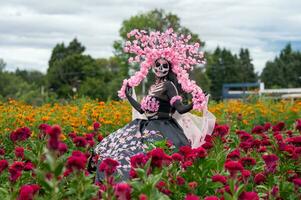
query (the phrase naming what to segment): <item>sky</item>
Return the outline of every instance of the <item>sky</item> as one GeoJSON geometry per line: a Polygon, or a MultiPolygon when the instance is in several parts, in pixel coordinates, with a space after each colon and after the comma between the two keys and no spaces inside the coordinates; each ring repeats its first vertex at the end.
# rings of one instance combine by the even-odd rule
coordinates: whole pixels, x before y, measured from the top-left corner
{"type": "Polygon", "coordinates": [[[19,69],[38,70],[46,73],[51,51],[56,44],[63,42],[67,45],[75,36],[86,48],[86,53],[96,58],[113,56],[112,43],[119,38],[119,30],[124,20],[136,15],[156,8],[171,12],[179,17],[182,25],[188,28],[206,42],[205,50],[212,51],[218,46],[230,49],[234,53],[238,53],[240,48],[249,48],[256,72],[261,72],[268,60],[273,60],[289,41],[294,50],[301,50],[301,0],[295,0],[205,0],[104,0],[54,0],[50,1],[32,0],[0,0],[0,57],[7,63],[6,70],[13,71],[18,67],[19,69]]]}

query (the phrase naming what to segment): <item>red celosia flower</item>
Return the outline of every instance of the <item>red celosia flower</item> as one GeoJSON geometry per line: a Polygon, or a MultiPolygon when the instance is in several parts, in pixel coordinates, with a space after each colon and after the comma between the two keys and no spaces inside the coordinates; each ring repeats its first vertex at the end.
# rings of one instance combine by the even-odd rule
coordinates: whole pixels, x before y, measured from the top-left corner
{"type": "Polygon", "coordinates": [[[192,149],[191,148],[190,146],[182,146],[181,148],[180,146],[179,152],[180,150],[180,154],[181,152],[185,157],[190,154],[191,154],[192,149]]]}
{"type": "Polygon", "coordinates": [[[262,153],[265,152],[266,152],[266,146],[260,146],[260,149],[259,147],[258,152],[262,153]]]}
{"type": "Polygon", "coordinates": [[[87,160],[87,158],[85,154],[80,151],[73,151],[71,156],[67,159],[67,168],[71,169],[84,170],[86,166],[87,160]]]}
{"type": "Polygon", "coordinates": [[[255,192],[242,192],[240,196],[239,195],[239,200],[259,200],[259,197],[257,193],[255,192]]]}
{"type": "Polygon", "coordinates": [[[262,173],[257,173],[259,174],[256,174],[254,178],[254,182],[257,184],[259,184],[265,181],[266,180],[266,176],[262,173]]]}
{"type": "Polygon", "coordinates": [[[275,154],[271,154],[269,155],[263,155],[262,157],[265,162],[266,166],[267,173],[268,172],[274,173],[277,166],[277,162],[279,159],[275,154]]]}
{"type": "Polygon", "coordinates": [[[248,141],[241,142],[239,145],[240,149],[241,148],[246,152],[253,147],[253,145],[252,147],[253,141],[252,140],[248,140],[248,141]]]}
{"type": "Polygon", "coordinates": [[[250,177],[251,173],[249,170],[245,170],[245,169],[241,171],[242,176],[244,180],[246,180],[250,177]]]}
{"type": "Polygon", "coordinates": [[[140,194],[139,196],[139,200],[148,200],[148,199],[147,195],[143,194],[140,194]]]}
{"type": "Polygon", "coordinates": [[[265,132],[265,128],[262,126],[258,125],[254,127],[251,132],[254,133],[261,133],[265,132]]]}
{"type": "Polygon", "coordinates": [[[240,162],[236,161],[227,161],[225,164],[225,168],[230,172],[231,176],[235,175],[237,171],[239,171],[243,170],[243,167],[240,162]]]}
{"type": "Polygon", "coordinates": [[[301,146],[301,136],[296,136],[294,137],[293,137],[286,139],[286,143],[287,142],[291,143],[297,146],[301,146]]]}
{"type": "Polygon", "coordinates": [[[182,162],[182,168],[186,169],[194,164],[189,160],[187,162],[186,160],[183,164],[182,162]]]}
{"type": "Polygon", "coordinates": [[[183,177],[179,176],[175,179],[178,181],[176,181],[178,186],[179,184],[180,186],[185,184],[185,179],[183,177]]]}
{"type": "Polygon", "coordinates": [[[136,178],[138,177],[137,172],[136,173],[135,169],[131,168],[129,174],[129,175],[131,179],[136,178]]]}
{"type": "Polygon", "coordinates": [[[201,199],[197,196],[193,194],[187,194],[185,198],[185,200],[199,200],[201,199]]]}
{"type": "Polygon", "coordinates": [[[39,139],[41,139],[45,137],[45,135],[49,134],[49,133],[51,130],[51,126],[47,124],[40,124],[39,127],[38,127],[41,133],[39,136],[39,139]]]}
{"type": "Polygon", "coordinates": [[[111,174],[115,173],[116,169],[119,164],[119,162],[114,160],[110,158],[107,158],[103,160],[99,166],[99,171],[104,172],[108,175],[113,175],[111,174]]]}
{"type": "Polygon", "coordinates": [[[240,161],[243,165],[244,167],[249,166],[254,166],[256,164],[256,160],[254,158],[250,157],[244,157],[240,159],[240,161]]]}
{"type": "Polygon", "coordinates": [[[277,197],[279,193],[279,187],[277,186],[273,186],[272,191],[271,189],[271,194],[275,197],[277,197]]]}
{"type": "Polygon", "coordinates": [[[198,184],[197,183],[196,181],[193,181],[188,183],[189,188],[193,190],[194,189],[196,188],[198,184]]]}
{"type": "Polygon", "coordinates": [[[40,186],[35,184],[31,184],[33,185],[24,185],[20,188],[18,200],[33,200],[34,195],[40,190],[40,186]]]}
{"type": "Polygon", "coordinates": [[[53,127],[52,125],[50,132],[49,130],[49,135],[50,137],[48,141],[48,148],[51,150],[57,150],[59,146],[59,135],[61,134],[61,130],[60,126],[56,125],[54,125],[53,127]]]}
{"type": "Polygon", "coordinates": [[[301,119],[297,119],[296,122],[296,130],[299,130],[301,133],[301,119]]]}
{"type": "Polygon", "coordinates": [[[193,150],[196,152],[196,153],[198,157],[199,158],[203,158],[207,156],[207,152],[203,147],[199,147],[193,150]]]}
{"type": "Polygon", "coordinates": [[[153,149],[149,152],[147,154],[150,159],[151,157],[151,166],[157,167],[161,168],[163,164],[167,164],[171,161],[171,157],[170,157],[167,155],[165,153],[161,148],[155,148],[153,149]]]}
{"type": "Polygon", "coordinates": [[[216,196],[208,196],[203,199],[205,200],[221,200],[216,196]]]}
{"type": "Polygon", "coordinates": [[[84,137],[80,136],[76,136],[73,140],[73,143],[78,147],[86,147],[87,143],[88,144],[86,139],[84,137]]]}
{"type": "Polygon", "coordinates": [[[68,151],[68,147],[65,143],[61,142],[60,141],[58,148],[58,150],[61,155],[67,152],[68,151]]]}
{"type": "Polygon", "coordinates": [[[183,160],[183,156],[182,155],[178,153],[173,153],[175,154],[171,154],[173,155],[171,156],[174,161],[182,162],[181,161],[183,160]]]}
{"type": "Polygon", "coordinates": [[[15,150],[15,156],[18,158],[22,158],[23,160],[24,156],[24,148],[22,147],[16,147],[15,150]]]}
{"type": "Polygon", "coordinates": [[[214,145],[210,142],[206,142],[201,146],[206,149],[211,149],[213,146],[214,145]]]}
{"type": "Polygon", "coordinates": [[[23,128],[19,128],[11,133],[10,135],[10,139],[14,142],[21,141],[23,141],[27,139],[31,136],[31,130],[27,127],[21,127],[23,128]]]}
{"type": "Polygon", "coordinates": [[[242,142],[250,140],[253,140],[253,136],[248,133],[241,133],[239,136],[239,137],[241,141],[242,142]]]}
{"type": "Polygon", "coordinates": [[[3,155],[5,155],[5,150],[2,148],[0,148],[0,156],[3,155]]]}
{"type": "Polygon", "coordinates": [[[100,133],[97,138],[98,142],[101,142],[103,139],[103,137],[100,133]]]}
{"type": "Polygon", "coordinates": [[[14,168],[9,168],[9,170],[8,170],[10,175],[9,178],[10,181],[12,182],[16,182],[18,178],[22,175],[22,171],[18,170],[14,168]]]}
{"type": "Polygon", "coordinates": [[[284,129],[285,125],[285,123],[284,122],[280,122],[278,123],[274,126],[272,127],[272,131],[276,132],[274,131],[280,131],[284,129]]]}
{"type": "Polygon", "coordinates": [[[0,175],[2,172],[3,171],[8,167],[8,163],[7,160],[0,160],[0,175]]]}
{"type": "Polygon", "coordinates": [[[264,127],[265,131],[267,131],[271,128],[272,124],[268,122],[266,123],[265,123],[263,127],[264,127]]]}
{"type": "Polygon", "coordinates": [[[229,130],[229,126],[227,125],[217,125],[214,129],[214,133],[222,137],[223,137],[228,134],[229,130]]]}
{"type": "Polygon", "coordinates": [[[240,157],[240,153],[239,149],[236,149],[234,150],[227,155],[227,158],[233,160],[238,160],[240,157]]]}
{"type": "Polygon", "coordinates": [[[140,154],[137,154],[131,157],[130,160],[131,166],[134,168],[143,167],[146,163],[148,161],[148,157],[144,154],[142,153],[138,153],[140,154]]]}
{"type": "Polygon", "coordinates": [[[76,133],[72,132],[68,134],[69,137],[73,139],[74,138],[77,136],[76,133]]]}
{"type": "Polygon", "coordinates": [[[25,163],[24,167],[24,171],[29,171],[34,169],[34,166],[32,162],[29,161],[25,163]]]}
{"type": "Polygon", "coordinates": [[[300,187],[301,187],[301,178],[295,178],[294,177],[293,182],[295,185],[295,186],[300,187]]]}
{"type": "Polygon", "coordinates": [[[227,177],[219,174],[215,174],[217,175],[212,176],[212,178],[211,178],[213,182],[219,182],[225,185],[227,182],[227,177]]]}
{"type": "Polygon", "coordinates": [[[275,138],[278,142],[283,140],[282,135],[281,136],[280,132],[276,131],[278,132],[274,132],[274,134],[273,134],[275,138]]]}
{"type": "Polygon", "coordinates": [[[94,130],[97,131],[98,131],[101,125],[99,122],[94,122],[93,125],[94,130]]]}
{"type": "Polygon", "coordinates": [[[118,199],[119,200],[130,200],[131,198],[131,188],[129,184],[127,183],[118,183],[114,188],[114,192],[116,196],[118,199]]]}

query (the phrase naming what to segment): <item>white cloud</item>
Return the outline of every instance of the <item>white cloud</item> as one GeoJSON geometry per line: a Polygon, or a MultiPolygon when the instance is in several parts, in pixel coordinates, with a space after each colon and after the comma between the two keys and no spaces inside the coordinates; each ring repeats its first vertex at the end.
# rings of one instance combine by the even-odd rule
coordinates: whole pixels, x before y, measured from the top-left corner
{"type": "Polygon", "coordinates": [[[8,69],[13,70],[17,67],[38,69],[45,72],[52,48],[58,43],[63,42],[67,43],[76,36],[87,48],[87,52],[94,57],[107,57],[112,55],[112,45],[114,40],[118,39],[118,32],[122,21],[138,13],[147,11],[156,8],[162,8],[179,16],[182,23],[206,41],[206,48],[212,50],[218,45],[238,52],[240,48],[249,48],[257,71],[261,71],[266,61],[274,58],[283,47],[278,43],[284,44],[289,41],[300,41],[301,37],[301,16],[300,12],[301,4],[300,0],[292,0],[288,3],[284,0],[268,0],[264,1],[256,0],[250,1],[228,0],[201,0],[197,1],[189,0],[178,1],[174,0],[155,0],[151,1],[141,0],[132,1],[119,0],[106,1],[102,0],[78,1],[70,0],[55,0],[46,3],[38,0],[11,0],[0,3],[0,55],[8,64],[8,69]]]}

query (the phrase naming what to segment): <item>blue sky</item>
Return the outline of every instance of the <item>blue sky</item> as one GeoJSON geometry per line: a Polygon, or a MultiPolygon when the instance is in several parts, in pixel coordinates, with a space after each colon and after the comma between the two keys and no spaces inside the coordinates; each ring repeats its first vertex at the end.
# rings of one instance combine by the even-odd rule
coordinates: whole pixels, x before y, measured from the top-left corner
{"type": "Polygon", "coordinates": [[[206,50],[212,51],[218,46],[227,48],[236,53],[242,48],[249,48],[256,71],[261,73],[266,61],[272,60],[287,43],[291,42],[294,49],[301,50],[301,0],[251,0],[247,1],[235,0],[154,0],[150,1],[144,0],[85,0],[55,0],[44,2],[37,0],[9,0],[0,2],[0,56],[7,64],[6,69],[12,71],[18,67],[22,69],[34,69],[46,72],[49,58],[53,47],[58,43],[63,42],[67,43],[75,37],[86,47],[86,52],[95,58],[112,56],[112,47],[113,41],[119,38],[118,31],[121,26],[122,21],[136,14],[156,8],[161,8],[179,16],[182,24],[200,36],[206,43],[206,50]]]}

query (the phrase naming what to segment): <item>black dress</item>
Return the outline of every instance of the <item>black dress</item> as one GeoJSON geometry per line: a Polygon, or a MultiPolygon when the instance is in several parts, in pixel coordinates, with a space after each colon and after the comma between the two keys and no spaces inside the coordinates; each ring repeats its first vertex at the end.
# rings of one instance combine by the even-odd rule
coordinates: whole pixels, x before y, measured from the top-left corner
{"type": "MultiPolygon", "coordinates": [[[[101,181],[104,177],[104,173],[98,170],[99,165],[104,158],[111,158],[119,162],[121,164],[117,167],[117,171],[120,175],[122,180],[126,180],[129,178],[130,164],[130,157],[136,154],[146,152],[149,143],[153,143],[162,140],[170,140],[176,148],[183,146],[190,145],[190,144],[182,129],[175,119],[172,118],[172,114],[179,109],[185,109],[185,106],[180,102],[176,102],[174,106],[170,105],[170,100],[174,95],[178,95],[178,93],[172,82],[168,81],[153,86],[154,90],[150,89],[148,95],[156,99],[159,103],[159,109],[155,112],[145,112],[147,119],[136,119],[123,127],[112,133],[101,141],[96,147],[94,151],[99,157],[96,174],[96,182],[101,181]]],[[[189,105],[185,112],[191,110],[189,105]]]]}

